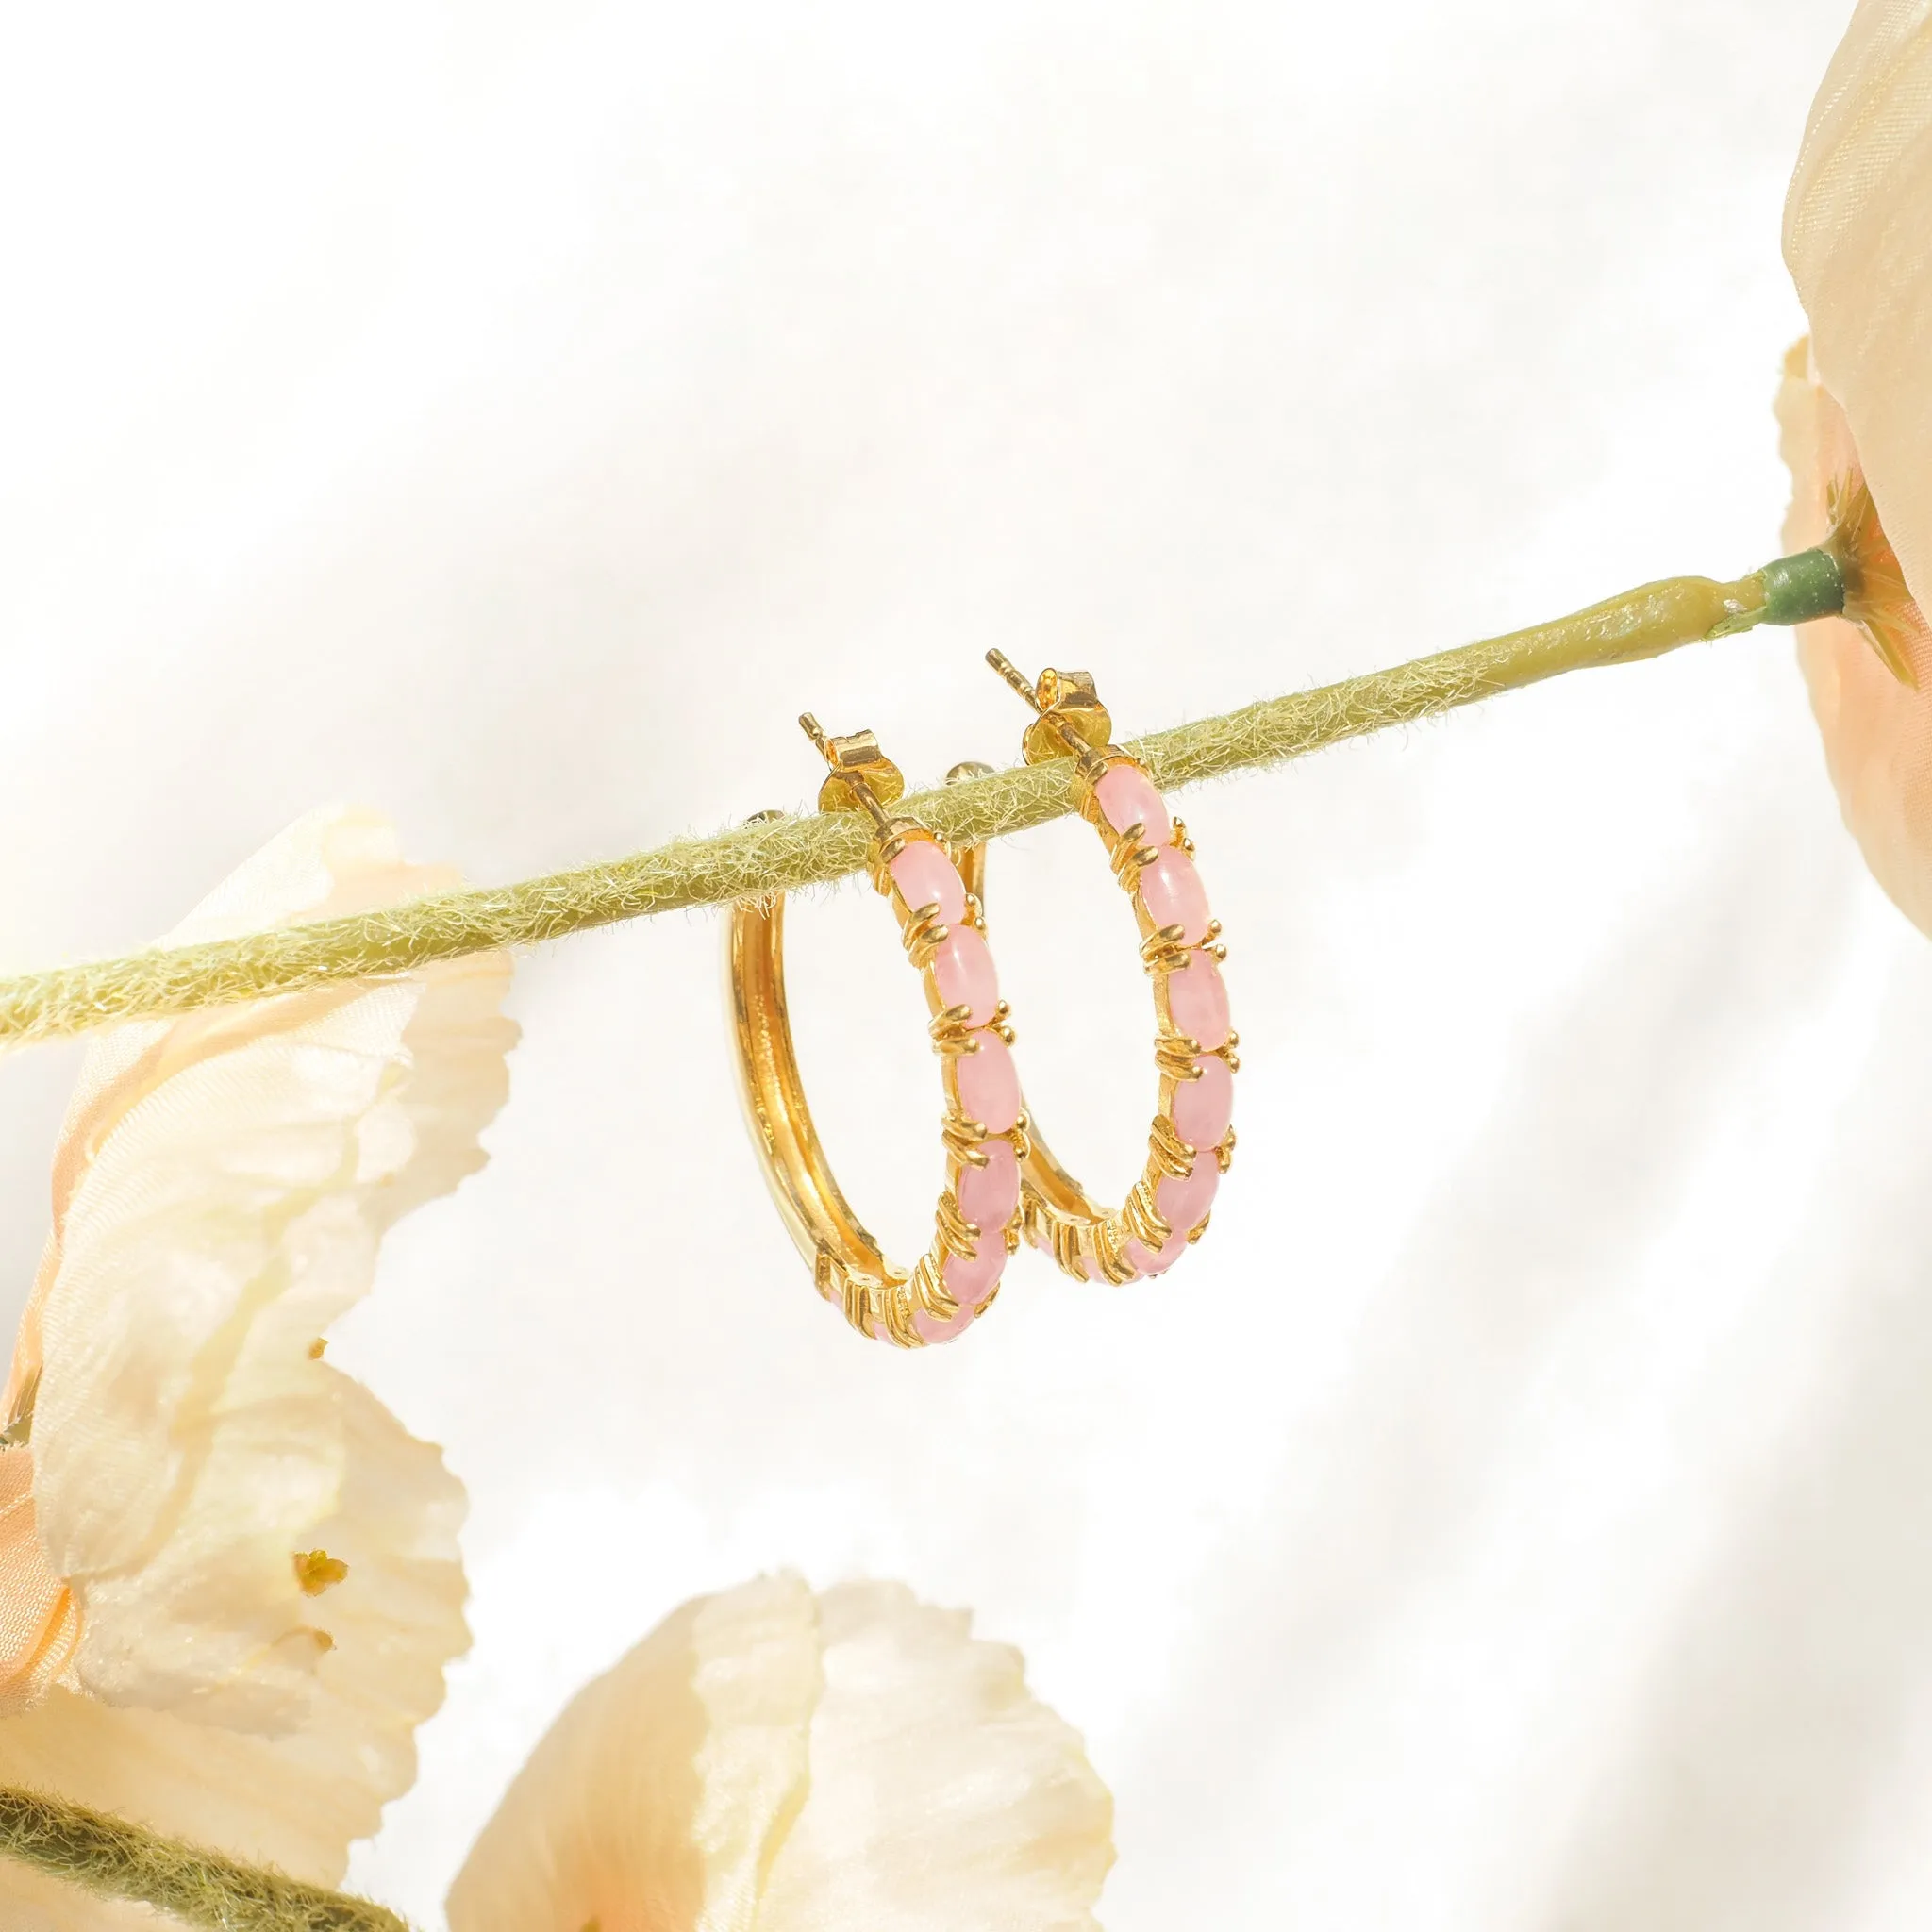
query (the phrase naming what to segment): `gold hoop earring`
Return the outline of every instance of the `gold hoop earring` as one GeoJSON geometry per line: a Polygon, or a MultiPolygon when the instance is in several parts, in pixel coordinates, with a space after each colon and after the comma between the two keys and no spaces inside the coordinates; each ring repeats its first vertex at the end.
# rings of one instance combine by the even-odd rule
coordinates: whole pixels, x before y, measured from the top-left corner
{"type": "Polygon", "coordinates": [[[726,968],[737,1066],[747,1122],[771,1193],[824,1298],[837,1304],[859,1332],[909,1348],[952,1341],[992,1304],[1007,1259],[1020,1241],[1020,1166],[1028,1146],[1008,1021],[978,908],[946,847],[926,828],[885,810],[904,793],[904,778],[868,732],[828,739],[809,714],[799,721],[831,767],[819,797],[820,810],[863,811],[873,823],[867,867],[874,885],[893,905],[907,955],[922,977],[932,1017],[928,1035],[941,1063],[946,1109],[940,1131],[947,1165],[932,1246],[910,1272],[895,1267],[855,1214],[830,1172],[804,1091],[784,991],[782,896],[735,905],[726,923],[726,968]]]}
{"type": "MultiPolygon", "coordinates": [[[[1193,845],[1141,761],[1110,742],[1111,722],[1088,673],[1046,670],[1031,683],[996,649],[987,660],[1035,711],[1022,744],[1029,765],[1073,756],[1076,808],[1099,834],[1116,879],[1130,895],[1141,936],[1141,960],[1152,979],[1158,1028],[1154,1054],[1160,1093],[1143,1174],[1118,1209],[1096,1205],[1033,1128],[1023,1166],[1023,1224],[1026,1238],[1074,1277],[1120,1283],[1163,1273],[1205,1232],[1218,1186],[1233,1157],[1232,1077],[1239,1064],[1221,964],[1226,953],[1193,861],[1193,845]]],[[[965,878],[976,897],[984,898],[984,846],[964,855],[965,878]]]]}

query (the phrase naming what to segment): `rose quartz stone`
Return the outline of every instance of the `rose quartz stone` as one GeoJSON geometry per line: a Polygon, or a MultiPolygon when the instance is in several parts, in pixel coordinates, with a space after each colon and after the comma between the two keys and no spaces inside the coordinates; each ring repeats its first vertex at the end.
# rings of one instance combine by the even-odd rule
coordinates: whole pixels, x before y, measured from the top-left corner
{"type": "Polygon", "coordinates": [[[908,908],[915,913],[929,906],[937,906],[939,918],[950,926],[963,919],[965,910],[965,888],[959,874],[943,850],[933,841],[914,838],[891,861],[887,869],[908,908]]]}
{"type": "Polygon", "coordinates": [[[1151,1276],[1164,1274],[1185,1251],[1188,1244],[1184,1232],[1173,1233],[1158,1254],[1152,1252],[1137,1240],[1128,1240],[1124,1246],[1124,1256],[1142,1275],[1151,1276]]]}
{"type": "Polygon", "coordinates": [[[1210,1209],[1220,1180],[1219,1164],[1210,1154],[1197,1158],[1192,1173],[1185,1178],[1164,1177],[1156,1189],[1156,1207],[1162,1219],[1168,1222],[1174,1233],[1184,1236],[1201,1223],[1210,1209]]]}
{"type": "Polygon", "coordinates": [[[1173,1105],[1173,1121],[1180,1139],[1202,1153],[1220,1145],[1231,1122],[1233,1095],[1232,1074],[1224,1061],[1209,1056],[1195,1060],[1200,1077],[1178,1083],[1173,1105]]]}
{"type": "Polygon", "coordinates": [[[1185,968],[1168,974],[1166,982],[1171,1020],[1175,1030],[1196,1041],[1203,1049],[1216,1049],[1226,1041],[1231,1026],[1227,992],[1216,961],[1205,952],[1192,952],[1185,968]]]}
{"type": "Polygon", "coordinates": [[[942,1321],[922,1309],[915,1309],[912,1318],[913,1327],[926,1345],[943,1344],[955,1339],[973,1324],[976,1314],[976,1307],[962,1303],[952,1318],[942,1321]]]}
{"type": "Polygon", "coordinates": [[[990,1134],[1004,1134],[1016,1124],[1021,1108],[1021,1091],[1013,1056],[1002,1039],[988,1029],[974,1034],[974,1051],[956,1057],[953,1062],[959,1106],[966,1118],[978,1123],[990,1134]]]}
{"type": "Polygon", "coordinates": [[[986,1233],[979,1241],[979,1253],[970,1260],[953,1255],[942,1265],[941,1277],[947,1292],[962,1307],[979,1307],[999,1282],[1008,1257],[1003,1238],[986,1233]]]}
{"type": "Polygon", "coordinates": [[[1157,929],[1179,924],[1183,945],[1197,945],[1207,938],[1210,916],[1205,888],[1191,858],[1180,848],[1169,846],[1141,871],[1136,888],[1157,929]]]}
{"type": "Polygon", "coordinates": [[[961,1168],[958,1188],[958,1203],[962,1219],[982,1230],[982,1240],[990,1241],[1000,1236],[1019,1205],[1020,1180],[1017,1159],[1010,1142],[993,1138],[981,1143],[979,1149],[987,1158],[984,1167],[968,1165],[961,1168]]]}
{"type": "Polygon", "coordinates": [[[1143,827],[1144,841],[1165,847],[1172,838],[1172,823],[1161,794],[1144,772],[1131,764],[1118,764],[1109,769],[1094,787],[1095,799],[1108,824],[1117,833],[1125,831],[1138,823],[1143,827]]]}
{"type": "Polygon", "coordinates": [[[982,936],[973,927],[955,924],[933,956],[932,966],[943,1008],[967,1007],[966,1024],[980,1027],[993,1019],[998,1000],[997,977],[991,956],[982,936]]]}

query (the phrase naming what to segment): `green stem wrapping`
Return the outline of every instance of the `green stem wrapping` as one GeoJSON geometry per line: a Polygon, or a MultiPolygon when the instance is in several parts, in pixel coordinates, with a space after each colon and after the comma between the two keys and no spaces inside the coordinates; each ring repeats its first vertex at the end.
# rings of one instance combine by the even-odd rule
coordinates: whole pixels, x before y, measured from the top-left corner
{"type": "Polygon", "coordinates": [[[0,1787],[0,1853],[99,1897],[142,1903],[205,1932],[409,1932],[403,1920],[380,1906],[247,1865],[48,1795],[0,1787]]]}
{"type": "MultiPolygon", "coordinates": [[[[863,868],[868,828],[856,813],[781,817],[617,860],[500,888],[439,894],[379,910],[229,941],[66,967],[0,981],[0,1042],[75,1034],[120,1021],[293,991],[327,982],[387,974],[475,952],[538,942],[613,922],[830,882],[863,868]]],[[[1780,560],[1736,583],[1680,577],[1645,586],[1553,623],[1157,733],[1129,745],[1164,790],[1280,761],[1580,669],[1627,663],[1770,623],[1790,625],[1841,608],[1845,590],[1837,562],[1818,550],[1780,560]]],[[[972,778],[906,799],[898,808],[951,841],[973,843],[1036,826],[1073,809],[1070,759],[972,778]]]]}

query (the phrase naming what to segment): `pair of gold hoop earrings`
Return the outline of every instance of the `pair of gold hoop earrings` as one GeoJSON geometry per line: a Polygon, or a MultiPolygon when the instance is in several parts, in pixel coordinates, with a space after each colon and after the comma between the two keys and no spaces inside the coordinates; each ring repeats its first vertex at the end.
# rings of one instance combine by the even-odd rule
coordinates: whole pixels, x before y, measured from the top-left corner
{"type": "MultiPolygon", "coordinates": [[[[984,844],[954,852],[925,827],[886,810],[904,794],[904,778],[868,732],[829,739],[808,715],[800,722],[831,768],[819,795],[819,809],[863,811],[874,824],[867,866],[874,888],[893,905],[907,954],[924,982],[947,1106],[941,1129],[947,1168],[931,1247],[910,1271],[894,1266],[851,1208],[828,1167],[804,1092],[785,999],[782,895],[735,906],[727,926],[727,974],[741,1095],[764,1174],[782,1218],[813,1272],[815,1286],[863,1334],[910,1348],[954,1340],[993,1303],[1008,1257],[1024,1237],[1076,1279],[1122,1283],[1164,1273],[1205,1232],[1217,1187],[1232,1158],[1232,1076],[1239,1063],[1220,963],[1224,955],[1185,831],[1141,762],[1110,742],[1111,722],[1088,674],[1046,671],[1032,684],[995,650],[987,658],[1035,711],[1022,744],[1028,764],[1073,757],[1077,809],[1098,831],[1116,878],[1132,898],[1155,999],[1159,1101],[1143,1174],[1119,1208],[1098,1207],[1053,1155],[1025,1112],[1012,1049],[1014,1036],[984,931],[984,844]]],[[[986,769],[961,765],[954,779],[986,769]]]]}

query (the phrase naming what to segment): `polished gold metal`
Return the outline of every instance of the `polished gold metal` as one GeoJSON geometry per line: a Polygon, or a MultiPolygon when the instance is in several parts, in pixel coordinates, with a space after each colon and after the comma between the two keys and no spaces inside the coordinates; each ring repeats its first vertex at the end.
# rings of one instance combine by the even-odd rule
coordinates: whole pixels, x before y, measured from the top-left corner
{"type": "Polygon", "coordinates": [[[905,781],[898,768],[882,754],[874,735],[868,730],[843,737],[828,737],[811,713],[801,714],[799,724],[831,768],[817,798],[821,811],[863,810],[882,828],[889,824],[881,808],[904,796],[905,781]]]}
{"type": "Polygon", "coordinates": [[[1027,680],[1003,653],[991,648],[986,655],[987,661],[1039,715],[1022,741],[1026,763],[1039,765],[1071,754],[1084,772],[1110,748],[1111,717],[1100,702],[1091,675],[1084,672],[1061,673],[1048,667],[1036,684],[1027,680]]]}
{"type": "MultiPolygon", "coordinates": [[[[984,1141],[1005,1138],[1024,1163],[1027,1146],[1024,1116],[1009,1133],[994,1138],[962,1113],[952,1074],[945,1074],[946,1109],[941,1130],[947,1177],[936,1209],[933,1245],[910,1271],[894,1265],[854,1210],[831,1173],[805,1092],[790,1019],[783,963],[784,901],[780,895],[735,904],[726,922],[725,978],[741,1096],[759,1162],[781,1220],[813,1272],[814,1286],[860,1332],[908,1348],[925,1345],[919,1318],[943,1324],[958,1314],[958,1304],[944,1287],[943,1265],[950,1257],[974,1257],[982,1240],[1001,1241],[1008,1254],[1019,1244],[1019,1215],[1004,1229],[981,1230],[963,1219],[957,1200],[959,1176],[987,1163],[984,1141]]],[[[799,722],[831,769],[820,793],[820,809],[865,813],[874,827],[867,865],[873,883],[896,909],[907,957],[921,974],[932,1016],[928,1032],[942,1067],[973,1048],[964,1008],[943,1008],[931,961],[949,932],[934,906],[907,907],[887,868],[915,840],[928,840],[954,855],[925,828],[885,810],[905,792],[904,778],[869,732],[831,738],[808,713],[799,722]]],[[[1002,1001],[990,1028],[1010,1044],[1012,1034],[1002,1001]]],[[[965,923],[981,924],[978,900],[968,897],[965,923]]]]}
{"type": "MultiPolygon", "coordinates": [[[[1156,1207],[1160,1180],[1186,1177],[1198,1158],[1213,1156],[1222,1174],[1228,1171],[1236,1140],[1231,1128],[1216,1147],[1196,1149],[1181,1140],[1172,1114],[1180,1085],[1202,1077],[1195,1062],[1211,1055],[1174,1025],[1168,999],[1168,977],[1197,949],[1224,960],[1220,922],[1210,920],[1206,941],[1196,949],[1184,945],[1179,925],[1156,927],[1138,896],[1132,898],[1141,935],[1140,958],[1153,983],[1158,1026],[1154,1054],[1159,1096],[1143,1173],[1117,1209],[1097,1204],[1031,1125],[1022,1169],[1024,1238],[1075,1279],[1125,1283],[1141,1274],[1124,1252],[1131,1240],[1157,1255],[1174,1233],[1156,1207]]],[[[1140,824],[1115,831],[1098,806],[1096,787],[1118,765],[1145,766],[1110,741],[1111,721],[1089,673],[1046,669],[1031,682],[1002,653],[990,649],[986,660],[1037,714],[1022,741],[1028,765],[1072,757],[1075,808],[1100,834],[1115,881],[1131,896],[1136,893],[1141,872],[1159,856],[1140,824]]],[[[985,901],[984,845],[963,851],[959,863],[969,892],[985,901]]],[[[1172,844],[1192,858],[1194,845],[1178,817],[1172,819],[1172,844]]],[[[1237,1035],[1210,1053],[1238,1071],[1237,1035]]],[[[949,777],[974,775],[984,767],[960,766],[949,777]]],[[[1209,1224],[1205,1218],[1189,1235],[1197,1241],[1209,1224]]]]}

